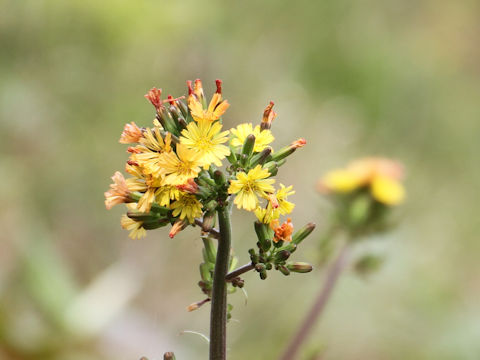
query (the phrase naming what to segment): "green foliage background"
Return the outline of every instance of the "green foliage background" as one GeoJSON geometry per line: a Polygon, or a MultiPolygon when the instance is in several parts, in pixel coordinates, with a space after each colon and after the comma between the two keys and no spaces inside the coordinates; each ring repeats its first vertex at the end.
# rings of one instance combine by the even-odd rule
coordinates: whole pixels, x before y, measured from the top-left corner
{"type": "MultiPolygon", "coordinates": [[[[385,155],[402,160],[408,169],[408,202],[400,209],[401,225],[396,231],[358,248],[386,256],[384,268],[365,281],[349,273],[342,280],[306,351],[325,348],[325,359],[480,359],[480,306],[478,219],[480,83],[480,3],[476,1],[392,0],[250,1],[0,0],[0,200],[0,359],[136,359],[143,355],[156,360],[167,350],[175,351],[179,359],[206,359],[208,345],[195,334],[177,335],[185,329],[208,334],[208,305],[194,313],[185,312],[186,305],[203,298],[196,284],[202,242],[193,228],[170,240],[165,229],[152,232],[142,241],[132,242],[118,224],[122,208],[106,212],[102,198],[114,170],[122,169],[127,154],[118,139],[125,121],[149,126],[154,113],[142,94],[155,85],[176,96],[185,93],[185,79],[202,78],[209,94],[217,77],[224,80],[224,94],[232,105],[225,118],[226,126],[259,121],[265,105],[272,99],[279,115],[273,126],[277,147],[304,136],[309,145],[296,153],[281,170],[278,181],[296,186],[294,224],[317,221],[320,233],[328,218],[328,205],[313,190],[318,177],[330,168],[341,166],[351,159],[367,155],[385,155]]],[[[321,268],[308,275],[295,274],[287,278],[275,273],[263,283],[253,273],[245,276],[249,299],[246,307],[241,292],[231,296],[236,320],[229,324],[229,359],[276,359],[311,301],[323,277],[321,268]]],[[[254,244],[251,214],[235,213],[234,244],[241,262],[248,261],[247,249],[254,244]]],[[[312,235],[294,259],[315,261],[317,245],[312,235]]]]}

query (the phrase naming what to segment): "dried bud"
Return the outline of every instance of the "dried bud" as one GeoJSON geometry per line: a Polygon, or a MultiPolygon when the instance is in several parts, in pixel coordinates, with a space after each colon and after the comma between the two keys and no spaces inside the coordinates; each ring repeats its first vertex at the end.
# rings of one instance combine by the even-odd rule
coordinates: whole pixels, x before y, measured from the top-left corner
{"type": "Polygon", "coordinates": [[[303,138],[301,138],[295,141],[290,144],[290,147],[295,149],[300,148],[306,145],[306,140],[303,138]]]}
{"type": "Polygon", "coordinates": [[[281,264],[278,268],[278,269],[282,274],[286,276],[290,275],[290,270],[286,267],[282,265],[281,264]]]}
{"type": "Polygon", "coordinates": [[[162,105],[161,96],[162,90],[154,87],[145,95],[145,98],[147,98],[155,108],[158,112],[159,109],[162,105]]]}
{"type": "Polygon", "coordinates": [[[129,123],[131,124],[125,124],[124,129],[119,140],[119,142],[123,144],[138,143],[142,137],[143,136],[142,131],[134,122],[129,123]]]}
{"type": "Polygon", "coordinates": [[[270,129],[273,121],[277,115],[277,114],[273,109],[274,103],[271,101],[264,111],[262,120],[261,125],[261,130],[263,130],[270,129]]]}
{"type": "Polygon", "coordinates": [[[117,171],[112,177],[114,183],[110,185],[110,189],[104,193],[105,199],[105,205],[108,210],[112,208],[115,205],[123,203],[127,203],[132,201],[130,197],[131,192],[128,188],[124,177],[121,173],[117,171]]]}
{"type": "Polygon", "coordinates": [[[278,241],[291,242],[292,240],[292,235],[294,228],[290,218],[288,218],[286,222],[279,226],[274,226],[278,224],[278,220],[273,224],[274,228],[274,237],[273,241],[277,243],[278,241]]]}
{"type": "Polygon", "coordinates": [[[291,253],[289,251],[285,250],[280,250],[275,256],[275,261],[278,262],[282,262],[286,260],[290,257],[291,253]]]}
{"type": "Polygon", "coordinates": [[[199,188],[193,178],[189,178],[185,184],[175,186],[180,190],[191,194],[195,194],[197,193],[199,188]]]}
{"type": "Polygon", "coordinates": [[[198,309],[199,308],[203,305],[211,300],[210,298],[207,298],[201,301],[197,302],[191,304],[186,308],[188,312],[191,312],[198,309]]]}
{"type": "Polygon", "coordinates": [[[193,93],[202,104],[206,103],[205,102],[205,97],[204,95],[202,83],[200,79],[196,79],[194,83],[193,93]]]}
{"type": "Polygon", "coordinates": [[[250,164],[251,167],[254,167],[259,164],[262,165],[263,165],[269,156],[272,152],[272,148],[268,146],[269,147],[267,147],[259,153],[255,154],[251,159],[250,164]]]}
{"type": "Polygon", "coordinates": [[[169,233],[169,237],[172,238],[185,228],[187,226],[187,222],[184,220],[177,220],[173,225],[169,233]]]}
{"type": "Polygon", "coordinates": [[[312,265],[309,264],[305,262],[293,262],[295,263],[287,264],[287,268],[291,271],[299,273],[306,273],[311,272],[313,268],[312,265]]]}

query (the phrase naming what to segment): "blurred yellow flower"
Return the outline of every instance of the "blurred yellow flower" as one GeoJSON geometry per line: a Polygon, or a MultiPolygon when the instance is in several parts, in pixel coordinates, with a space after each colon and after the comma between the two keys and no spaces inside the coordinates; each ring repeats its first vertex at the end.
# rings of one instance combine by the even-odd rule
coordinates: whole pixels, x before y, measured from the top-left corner
{"type": "Polygon", "coordinates": [[[230,149],[226,146],[221,144],[228,141],[228,131],[220,132],[223,126],[218,122],[211,122],[204,120],[200,120],[197,122],[192,122],[187,125],[187,128],[182,131],[180,139],[181,144],[183,144],[188,148],[193,150],[200,154],[200,161],[205,169],[209,169],[209,165],[213,163],[218,166],[222,165],[221,160],[230,154],[230,149]]]}
{"type": "Polygon", "coordinates": [[[260,152],[266,148],[270,143],[274,141],[274,138],[270,130],[262,130],[258,124],[254,129],[251,123],[244,123],[230,130],[233,136],[231,142],[231,146],[242,146],[246,138],[252,133],[255,137],[255,143],[253,151],[256,152],[260,152]]]}
{"type": "Polygon", "coordinates": [[[384,158],[376,158],[372,157],[354,161],[345,168],[334,170],[326,174],[319,182],[318,187],[319,191],[327,193],[349,193],[364,187],[369,187],[372,197],[376,200],[386,205],[396,205],[402,202],[405,197],[405,191],[403,186],[400,181],[403,176],[403,169],[402,165],[392,160],[384,158]]]}
{"type": "Polygon", "coordinates": [[[270,194],[274,192],[274,188],[272,185],[276,180],[267,178],[271,175],[267,170],[262,169],[261,165],[257,165],[254,169],[252,169],[247,173],[243,172],[237,173],[237,180],[232,180],[227,193],[236,194],[234,202],[239,209],[242,208],[249,211],[253,211],[257,208],[259,201],[258,196],[265,198],[270,194]]]}

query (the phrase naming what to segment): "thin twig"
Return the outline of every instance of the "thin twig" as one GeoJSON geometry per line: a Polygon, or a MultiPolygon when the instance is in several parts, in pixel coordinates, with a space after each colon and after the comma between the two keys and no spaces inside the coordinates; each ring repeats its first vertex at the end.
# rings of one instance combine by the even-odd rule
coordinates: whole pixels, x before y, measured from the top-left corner
{"type": "Polygon", "coordinates": [[[329,269],[324,283],[313,305],[289,345],[280,358],[282,360],[294,360],[302,345],[306,340],[317,321],[321,315],[327,304],[333,289],[340,275],[346,264],[349,251],[349,244],[346,244],[341,250],[339,254],[329,269]]]}
{"type": "MultiPolygon", "coordinates": [[[[220,237],[220,232],[216,229],[213,228],[207,231],[206,232],[210,233],[214,238],[219,239],[220,237]]],[[[201,227],[203,232],[203,222],[199,219],[195,219],[195,224],[201,227]]]]}
{"type": "Polygon", "coordinates": [[[250,264],[246,264],[227,274],[225,278],[226,281],[229,282],[236,278],[242,274],[251,270],[255,267],[253,263],[248,263],[250,264]]]}

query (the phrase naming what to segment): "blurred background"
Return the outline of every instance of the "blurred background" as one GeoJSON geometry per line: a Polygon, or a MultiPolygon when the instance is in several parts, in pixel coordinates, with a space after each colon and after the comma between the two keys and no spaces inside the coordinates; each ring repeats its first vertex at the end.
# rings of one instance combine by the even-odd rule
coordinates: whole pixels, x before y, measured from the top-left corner
{"type": "MultiPolygon", "coordinates": [[[[294,221],[298,227],[311,220],[318,224],[317,236],[311,236],[294,256],[295,260],[315,261],[319,235],[328,218],[328,204],[315,191],[315,182],[325,171],[366,155],[384,155],[403,161],[407,170],[408,201],[399,211],[403,222],[395,231],[362,244],[357,251],[378,253],[387,259],[381,271],[363,280],[349,271],[340,281],[321,324],[317,326],[306,350],[324,348],[324,359],[480,359],[480,250],[478,213],[480,172],[477,159],[480,154],[480,5],[479,1],[391,0],[252,1],[0,0],[0,200],[0,359],[29,359],[64,360],[161,358],[164,351],[175,351],[178,359],[207,359],[208,343],[190,330],[208,335],[209,305],[189,314],[184,307],[203,298],[197,284],[201,245],[197,229],[190,229],[169,240],[166,229],[149,232],[145,239],[133,242],[119,226],[121,207],[106,212],[103,201],[113,172],[123,170],[127,149],[117,142],[125,122],[150,126],[154,110],[143,96],[154,85],[175,96],[185,95],[185,79],[202,78],[208,95],[212,94],[216,77],[224,80],[224,95],[232,105],[224,118],[227,128],[242,122],[259,122],[265,105],[273,99],[278,115],[273,127],[276,148],[304,136],[309,144],[294,154],[279,173],[279,182],[296,187],[294,221]]],[[[240,291],[229,298],[235,309],[229,326],[229,359],[276,359],[309,307],[325,273],[320,268],[307,275],[273,273],[263,282],[253,272],[245,275],[248,305],[240,291]]],[[[251,214],[234,212],[234,244],[241,264],[248,261],[247,249],[254,245],[251,214]]]]}

